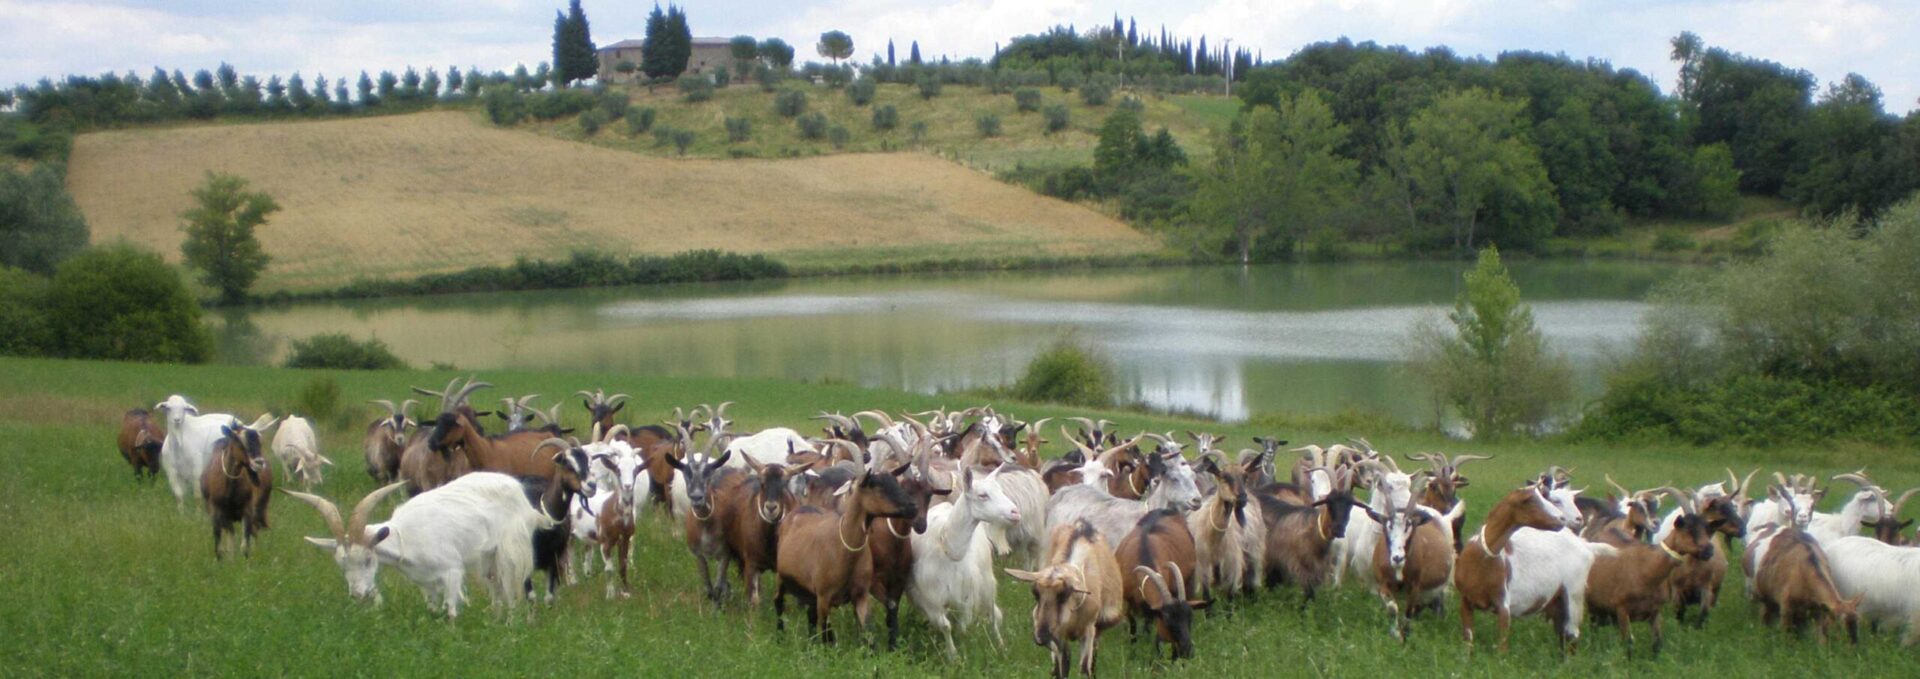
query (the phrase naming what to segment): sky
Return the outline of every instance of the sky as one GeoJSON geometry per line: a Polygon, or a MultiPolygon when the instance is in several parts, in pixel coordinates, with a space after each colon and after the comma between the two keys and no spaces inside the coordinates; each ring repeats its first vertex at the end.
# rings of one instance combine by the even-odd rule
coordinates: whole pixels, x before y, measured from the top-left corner
{"type": "MultiPolygon", "coordinates": [[[[1164,27],[1178,35],[1248,47],[1275,61],[1311,43],[1344,37],[1419,48],[1444,45],[1463,55],[1495,56],[1505,50],[1528,50],[1596,58],[1644,73],[1671,92],[1675,69],[1667,59],[1669,38],[1686,29],[1696,32],[1709,44],[1811,71],[1823,87],[1855,71],[1882,87],[1888,110],[1901,113],[1920,107],[1920,0],[1195,0],[1188,2],[1109,0],[690,0],[684,3],[695,36],[782,37],[807,60],[820,32],[837,28],[853,35],[857,60],[865,62],[894,39],[901,59],[914,39],[926,56],[985,57],[1010,38],[1059,25],[1109,25],[1114,14],[1137,19],[1143,34],[1164,27]]],[[[425,66],[500,69],[549,59],[552,19],[564,0],[82,0],[0,0],[0,87],[72,73],[135,72],[145,77],[156,65],[190,72],[229,61],[243,73],[341,76],[425,66]]],[[[598,44],[641,37],[649,2],[583,0],[598,44]]]]}

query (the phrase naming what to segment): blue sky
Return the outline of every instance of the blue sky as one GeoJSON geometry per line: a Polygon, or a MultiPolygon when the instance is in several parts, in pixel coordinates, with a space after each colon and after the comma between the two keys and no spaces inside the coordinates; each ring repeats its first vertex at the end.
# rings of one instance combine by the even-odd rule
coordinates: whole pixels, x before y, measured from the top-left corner
{"type": "MultiPolygon", "coordinates": [[[[853,35],[862,62],[895,39],[903,56],[909,40],[919,40],[926,55],[984,56],[1013,36],[1067,23],[1083,27],[1109,22],[1114,13],[1137,18],[1143,31],[1163,25],[1181,35],[1227,38],[1278,59],[1311,42],[1346,37],[1421,48],[1444,44],[1463,54],[1492,56],[1504,50],[1524,49],[1598,58],[1645,73],[1670,90],[1674,68],[1667,60],[1667,39],[1685,29],[1700,33],[1708,43],[1810,70],[1823,84],[1859,71],[1884,89],[1888,109],[1901,113],[1916,107],[1920,81],[1920,0],[1197,0],[1186,2],[1055,0],[695,0],[685,3],[696,36],[782,36],[808,58],[821,30],[842,29],[853,35]]],[[[190,71],[228,61],[248,73],[324,73],[331,77],[417,65],[504,68],[546,59],[552,16],[563,0],[289,0],[278,2],[195,0],[0,0],[0,85],[31,82],[48,75],[134,70],[144,76],[156,65],[190,71]]],[[[597,43],[639,36],[650,2],[584,0],[597,43]]]]}

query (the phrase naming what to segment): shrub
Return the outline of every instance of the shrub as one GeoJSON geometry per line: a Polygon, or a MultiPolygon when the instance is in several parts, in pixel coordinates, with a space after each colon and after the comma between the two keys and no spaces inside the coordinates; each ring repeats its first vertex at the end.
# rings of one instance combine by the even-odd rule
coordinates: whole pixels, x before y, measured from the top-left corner
{"type": "Polygon", "coordinates": [[[0,161],[0,244],[0,266],[16,267],[44,275],[53,273],[59,263],[84,248],[89,238],[89,230],[83,215],[67,191],[63,170],[55,164],[43,163],[26,172],[15,172],[10,163],[0,161]]]}
{"type": "Polygon", "coordinates": [[[1465,291],[1459,296],[1450,317],[1451,331],[1431,322],[1418,325],[1410,337],[1408,370],[1430,387],[1437,406],[1448,408],[1468,422],[1476,438],[1493,438],[1509,434],[1538,432],[1570,394],[1571,368],[1563,357],[1550,353],[1528,307],[1521,303],[1520,289],[1510,280],[1495,248],[1482,250],[1477,265],[1465,275],[1465,291]]]}
{"type": "Polygon", "coordinates": [[[520,259],[511,265],[479,267],[450,273],[430,274],[401,281],[381,280],[360,281],[330,293],[332,297],[347,298],[523,290],[560,289],[783,278],[789,274],[785,264],[762,255],[742,255],[702,249],[665,256],[641,255],[623,259],[597,252],[577,251],[565,259],[546,261],[520,259]]]}
{"type": "Polygon", "coordinates": [[[1056,75],[1055,82],[1063,92],[1071,92],[1076,88],[1080,87],[1083,82],[1084,78],[1078,71],[1070,70],[1063,70],[1056,75]]]}
{"type": "Polygon", "coordinates": [[[751,120],[743,117],[726,117],[724,123],[730,142],[737,143],[748,141],[751,137],[751,120]]]}
{"type": "Polygon", "coordinates": [[[1657,252],[1673,252],[1693,249],[1696,245],[1694,240],[1684,233],[1673,230],[1664,230],[1657,235],[1652,245],[1653,250],[1657,252]]]}
{"type": "Polygon", "coordinates": [[[1138,114],[1144,112],[1145,104],[1141,99],[1135,96],[1128,95],[1121,98],[1117,106],[1122,110],[1138,114]]]}
{"type": "Polygon", "coordinates": [[[730,85],[731,81],[731,75],[728,69],[722,68],[717,68],[712,71],[712,77],[713,83],[716,88],[724,88],[730,85]]]}
{"type": "Polygon", "coordinates": [[[929,126],[924,120],[915,120],[909,126],[909,130],[910,140],[916,144],[922,141],[929,131],[929,126]]]}
{"type": "Polygon", "coordinates": [[[658,112],[653,107],[642,107],[626,117],[628,132],[629,136],[637,136],[648,132],[653,126],[658,112]]]}
{"type": "Polygon", "coordinates": [[[891,104],[887,104],[875,108],[872,117],[872,122],[874,129],[882,131],[891,131],[899,125],[899,116],[897,108],[891,104]]]}
{"type": "Polygon", "coordinates": [[[714,83],[704,75],[688,74],[677,79],[676,83],[679,90],[689,103],[705,102],[711,99],[715,90],[714,83]]]}
{"type": "Polygon", "coordinates": [[[796,118],[805,113],[807,106],[807,97],[805,92],[797,89],[790,89],[782,91],[776,95],[774,100],[775,110],[780,116],[788,118],[796,118]]]}
{"type": "Polygon", "coordinates": [[[1080,97],[1083,103],[1092,107],[1104,106],[1109,103],[1112,93],[1112,87],[1102,78],[1094,78],[1080,88],[1080,97]]]}
{"type": "Polygon", "coordinates": [[[325,333],[293,341],[291,351],[283,366],[290,368],[316,368],[362,370],[405,369],[407,365],[393,354],[384,342],[376,338],[370,338],[364,342],[356,340],[344,333],[325,333]]]}
{"type": "Polygon", "coordinates": [[[817,112],[800,116],[796,122],[801,137],[810,140],[818,140],[825,136],[829,123],[824,114],[817,112]]]}
{"type": "Polygon", "coordinates": [[[599,110],[590,110],[579,114],[578,124],[583,134],[590,137],[596,135],[603,125],[607,122],[605,114],[599,110]]]}
{"type": "Polygon", "coordinates": [[[990,113],[981,113],[976,118],[976,127],[982,137],[990,138],[999,136],[1001,132],[1001,120],[998,115],[990,113]]]}
{"type": "Polygon", "coordinates": [[[851,83],[847,89],[848,98],[854,106],[865,106],[872,102],[876,94],[877,84],[875,80],[871,78],[863,77],[851,83]]]}
{"type": "Polygon", "coordinates": [[[289,414],[299,414],[321,426],[328,422],[338,419],[342,414],[342,389],[333,377],[322,375],[308,380],[294,395],[290,407],[282,412],[289,414]]]}
{"type": "Polygon", "coordinates": [[[625,92],[608,90],[600,95],[599,108],[607,120],[619,120],[625,116],[630,106],[630,98],[625,92]]]}
{"type": "Polygon", "coordinates": [[[775,92],[779,87],[780,83],[784,81],[786,74],[785,70],[761,65],[755,67],[754,72],[755,79],[763,92],[775,92]]]}
{"type": "Polygon", "coordinates": [[[831,145],[836,149],[844,149],[850,140],[850,131],[842,125],[834,125],[827,131],[827,137],[831,145]]]}
{"type": "Polygon", "coordinates": [[[57,353],[68,357],[155,362],[204,362],[211,355],[212,339],[201,321],[202,311],[175,270],[165,264],[157,254],[127,244],[89,249],[61,264],[47,291],[47,321],[57,353]]]}
{"type": "Polygon", "coordinates": [[[672,134],[671,141],[678,155],[685,155],[690,147],[694,142],[696,138],[695,133],[689,130],[675,129],[672,134]]]}
{"type": "Polygon", "coordinates": [[[524,120],[527,115],[526,97],[513,87],[505,85],[494,85],[486,88],[481,95],[490,122],[498,126],[509,126],[517,124],[524,120]]]}
{"type": "Polygon", "coordinates": [[[1103,358],[1089,349],[1073,342],[1069,339],[1060,342],[1036,356],[1026,367],[1022,376],[1013,387],[1014,397],[1021,400],[1093,407],[1109,406],[1112,401],[1110,382],[1111,369],[1103,358]]]}
{"type": "Polygon", "coordinates": [[[1019,112],[1037,112],[1042,104],[1042,96],[1039,90],[1031,88],[1022,88],[1014,92],[1016,107],[1019,112]]]}
{"type": "Polygon", "coordinates": [[[915,83],[921,97],[928,100],[940,96],[943,86],[939,77],[930,71],[922,71],[917,78],[915,83]]]}
{"type": "Polygon", "coordinates": [[[538,92],[526,96],[526,109],[535,119],[546,121],[557,120],[581,113],[599,105],[599,98],[587,90],[575,89],[561,89],[548,92],[538,92]]]}
{"type": "Polygon", "coordinates": [[[1045,120],[1045,132],[1050,134],[1064,130],[1068,127],[1070,113],[1068,107],[1063,104],[1057,104],[1046,107],[1043,113],[1045,120]]]}
{"type": "Polygon", "coordinates": [[[45,312],[48,296],[48,280],[23,270],[0,266],[0,355],[34,356],[49,353],[52,348],[52,337],[45,312]]]}
{"type": "Polygon", "coordinates": [[[660,125],[653,128],[652,132],[655,142],[656,147],[665,147],[672,144],[676,129],[667,125],[660,125]]]}

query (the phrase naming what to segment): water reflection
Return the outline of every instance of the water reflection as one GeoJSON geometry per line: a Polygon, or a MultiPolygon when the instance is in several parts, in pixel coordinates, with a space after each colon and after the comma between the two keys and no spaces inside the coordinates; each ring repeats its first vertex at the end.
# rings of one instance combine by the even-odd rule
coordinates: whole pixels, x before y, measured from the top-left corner
{"type": "MultiPolygon", "coordinates": [[[[261,311],[220,322],[223,356],[230,362],[256,363],[280,359],[289,340],[327,331],[379,337],[415,366],[440,361],[471,369],[522,367],[695,376],[837,379],[867,385],[929,392],[1011,382],[1031,357],[1069,332],[1113,359],[1121,398],[1235,419],[1270,411],[1324,413],[1353,408],[1378,410],[1412,421],[1428,416],[1428,407],[1397,370],[1401,340],[1415,319],[1442,313],[1457,292],[1460,266],[1443,262],[1234,268],[1202,268],[882,277],[461,296],[302,305],[261,311]]],[[[1574,357],[1583,389],[1596,389],[1596,364],[1606,344],[1631,338],[1643,307],[1637,300],[1671,269],[1650,264],[1518,263],[1513,270],[1551,342],[1574,357]]]]}

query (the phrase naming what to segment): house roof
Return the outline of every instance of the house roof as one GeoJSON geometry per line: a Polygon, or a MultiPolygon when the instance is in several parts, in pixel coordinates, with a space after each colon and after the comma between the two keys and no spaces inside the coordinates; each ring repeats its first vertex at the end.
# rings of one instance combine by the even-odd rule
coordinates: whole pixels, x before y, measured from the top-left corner
{"type": "Polygon", "coordinates": [[[612,44],[601,47],[599,51],[605,51],[617,49],[637,49],[643,47],[644,41],[639,39],[629,39],[616,42],[612,44]]]}
{"type": "Polygon", "coordinates": [[[727,46],[731,43],[731,38],[725,37],[696,37],[691,39],[691,45],[711,47],[716,46],[727,46]]]}
{"type": "MultiPolygon", "coordinates": [[[[723,37],[697,37],[691,39],[690,45],[702,47],[724,47],[730,45],[731,38],[723,37]]],[[[599,48],[599,52],[618,49],[637,49],[643,47],[645,41],[641,39],[626,39],[599,48]]]]}

